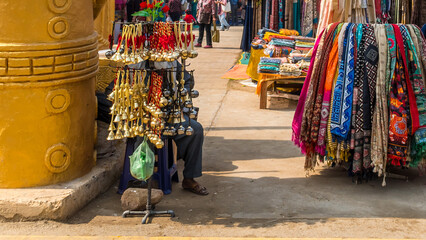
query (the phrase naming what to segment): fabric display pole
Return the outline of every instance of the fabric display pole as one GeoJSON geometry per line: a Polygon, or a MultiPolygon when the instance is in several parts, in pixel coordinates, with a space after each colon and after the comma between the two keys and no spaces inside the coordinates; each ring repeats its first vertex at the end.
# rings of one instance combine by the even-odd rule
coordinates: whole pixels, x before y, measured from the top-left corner
{"type": "MultiPolygon", "coordinates": [[[[417,25],[332,23],[321,32],[315,44],[309,70],[300,97],[292,125],[293,134],[292,139],[305,155],[305,171],[313,170],[317,163],[326,161],[332,165],[340,164],[347,168],[351,175],[363,178],[376,172],[380,176],[386,176],[387,167],[426,167],[426,92],[425,88],[426,74],[426,41],[417,25]]],[[[383,177],[383,186],[387,183],[383,177]]]]}

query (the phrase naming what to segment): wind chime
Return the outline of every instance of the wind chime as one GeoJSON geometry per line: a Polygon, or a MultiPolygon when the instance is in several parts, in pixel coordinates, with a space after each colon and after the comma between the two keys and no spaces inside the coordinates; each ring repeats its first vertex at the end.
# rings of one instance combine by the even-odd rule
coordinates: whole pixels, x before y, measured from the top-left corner
{"type": "Polygon", "coordinates": [[[192,135],[194,131],[190,124],[186,129],[183,125],[184,113],[191,119],[196,119],[198,114],[191,99],[199,97],[199,92],[193,89],[188,90],[185,86],[185,73],[189,73],[193,79],[193,71],[187,72],[185,60],[189,58],[194,58],[199,55],[194,49],[194,42],[193,25],[186,23],[166,23],[162,22],[148,23],[142,22],[140,23],[124,25],[116,50],[111,59],[126,64],[135,64],[143,61],[162,62],[172,62],[182,58],[182,66],[179,72],[173,67],[166,69],[132,69],[127,66],[120,68],[117,72],[113,91],[108,97],[113,103],[111,110],[111,119],[108,140],[146,136],[159,149],[163,147],[162,135],[167,136],[184,135],[192,135]]]}

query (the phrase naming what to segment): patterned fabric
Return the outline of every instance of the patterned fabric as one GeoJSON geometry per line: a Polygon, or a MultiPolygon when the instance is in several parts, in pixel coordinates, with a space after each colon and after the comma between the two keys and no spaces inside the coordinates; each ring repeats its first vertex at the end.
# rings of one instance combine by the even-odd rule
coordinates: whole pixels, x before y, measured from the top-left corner
{"type": "Polygon", "coordinates": [[[303,20],[302,27],[302,35],[305,36],[309,36],[309,37],[313,36],[313,13],[314,15],[313,8],[314,8],[313,4],[313,0],[305,0],[303,5],[304,5],[303,9],[303,13],[302,22],[303,20]]]}
{"type": "Polygon", "coordinates": [[[302,151],[302,153],[306,153],[304,149],[305,149],[302,142],[300,137],[301,135],[301,127],[304,111],[305,102],[310,84],[311,77],[314,66],[314,64],[316,57],[318,47],[324,33],[325,32],[321,32],[317,39],[314,47],[310,64],[308,72],[306,77],[300,94],[298,103],[294,116],[292,124],[292,140],[295,144],[296,145],[300,147],[302,151]]]}
{"type": "Polygon", "coordinates": [[[329,119],[331,95],[334,81],[337,79],[338,74],[338,70],[337,66],[339,62],[338,59],[338,35],[340,34],[341,28],[343,24],[339,24],[339,25],[335,32],[332,48],[330,52],[327,67],[326,79],[324,89],[324,96],[321,109],[321,115],[320,126],[318,134],[317,148],[316,150],[320,155],[324,156],[325,154],[326,144],[325,139],[328,119],[329,119]]]}
{"type": "MultiPolygon", "coordinates": [[[[357,98],[356,102],[354,106],[356,115],[353,120],[352,126],[353,130],[351,132],[351,140],[352,146],[354,150],[353,163],[353,172],[360,172],[362,169],[363,161],[363,156],[364,124],[364,96],[365,92],[364,91],[366,87],[364,87],[365,79],[365,68],[366,62],[365,58],[366,54],[366,39],[363,37],[360,42],[359,48],[357,54],[357,61],[355,73],[355,85],[357,98]]],[[[365,36],[366,25],[362,25],[363,31],[363,36],[365,36]]]]}
{"type": "Polygon", "coordinates": [[[374,167],[373,171],[378,173],[379,177],[383,175],[385,168],[387,145],[389,124],[388,123],[389,116],[388,113],[388,102],[387,98],[388,94],[386,87],[386,82],[388,78],[386,72],[388,64],[388,58],[383,56],[388,56],[388,48],[387,43],[386,30],[384,25],[377,25],[375,30],[376,38],[378,42],[379,54],[379,58],[377,75],[376,86],[376,98],[375,111],[373,117],[372,135],[371,144],[371,159],[374,167]]]}
{"type": "Polygon", "coordinates": [[[272,0],[266,0],[265,11],[265,26],[268,27],[270,26],[270,16],[271,8],[272,0]]]}
{"type": "MultiPolygon", "coordinates": [[[[392,165],[397,166],[404,165],[407,157],[408,131],[409,112],[407,90],[406,77],[404,70],[403,56],[404,52],[400,51],[396,51],[396,59],[395,74],[394,74],[391,82],[390,101],[390,113],[389,134],[388,157],[392,165]]],[[[395,37],[397,41],[400,36],[398,36],[399,31],[398,26],[394,27],[395,37]]]]}
{"type": "Polygon", "coordinates": [[[354,75],[354,36],[353,32],[354,24],[349,24],[346,29],[344,43],[344,50],[341,61],[339,70],[339,74],[336,83],[334,91],[333,102],[333,112],[331,112],[331,133],[337,136],[343,140],[347,139],[348,134],[350,130],[350,121],[352,110],[353,93],[354,75]]]}
{"type": "Polygon", "coordinates": [[[413,88],[416,99],[416,102],[419,115],[419,122],[420,128],[416,130],[414,134],[414,138],[411,145],[411,159],[410,166],[418,166],[426,152],[426,145],[424,137],[426,132],[426,93],[423,78],[422,79],[421,65],[418,58],[413,40],[408,32],[408,30],[405,26],[401,25],[400,27],[402,35],[408,51],[408,65],[410,78],[413,88]]]}
{"type": "Polygon", "coordinates": [[[374,32],[374,30],[371,25],[367,25],[365,30],[367,30],[363,33],[365,40],[365,48],[366,50],[365,55],[366,63],[365,68],[364,83],[363,88],[364,86],[364,122],[363,129],[364,127],[363,154],[363,163],[365,169],[369,168],[371,164],[371,157],[370,153],[371,143],[371,126],[374,109],[376,90],[377,66],[379,55],[378,49],[374,32]]]}
{"type": "Polygon", "coordinates": [[[279,27],[278,25],[279,29],[280,29],[284,28],[284,8],[285,0],[279,0],[279,27]]]}
{"type": "MultiPolygon", "coordinates": [[[[326,81],[327,73],[327,66],[328,60],[330,56],[330,52],[332,48],[332,44],[338,23],[335,23],[330,26],[326,37],[324,42],[325,48],[323,52],[323,58],[325,60],[321,62],[319,72],[319,85],[317,90],[317,94],[315,103],[314,108],[312,120],[312,125],[310,133],[311,135],[311,140],[315,146],[316,145],[318,138],[320,123],[322,107],[323,98],[324,94],[324,86],[326,81]]],[[[325,152],[318,152],[321,156],[325,156],[325,152]]]]}

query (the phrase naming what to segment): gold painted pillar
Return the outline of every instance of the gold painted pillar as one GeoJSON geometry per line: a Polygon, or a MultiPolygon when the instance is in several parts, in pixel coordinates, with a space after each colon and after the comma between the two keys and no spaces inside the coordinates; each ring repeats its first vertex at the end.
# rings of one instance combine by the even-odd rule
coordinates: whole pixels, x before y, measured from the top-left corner
{"type": "Polygon", "coordinates": [[[96,99],[94,94],[95,78],[98,67],[97,39],[93,24],[93,0],[1,0],[0,5],[0,168],[0,188],[18,188],[47,185],[72,180],[89,172],[95,164],[95,127],[96,99]]]}
{"type": "MultiPolygon", "coordinates": [[[[95,29],[98,34],[99,48],[99,50],[104,50],[109,48],[109,34],[110,36],[112,30],[112,26],[115,16],[115,0],[106,0],[105,2],[101,2],[103,3],[102,7],[98,10],[99,12],[96,17],[95,22],[95,29]]],[[[97,4],[101,4],[98,0],[97,4]]],[[[95,8],[95,14],[96,12],[96,8],[95,8]]]]}

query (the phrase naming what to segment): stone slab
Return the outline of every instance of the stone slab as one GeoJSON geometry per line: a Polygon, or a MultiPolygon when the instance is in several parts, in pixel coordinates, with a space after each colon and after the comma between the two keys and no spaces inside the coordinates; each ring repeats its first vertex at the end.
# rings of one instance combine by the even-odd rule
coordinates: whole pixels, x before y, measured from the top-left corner
{"type": "MultiPolygon", "coordinates": [[[[97,146],[98,156],[97,165],[87,174],[79,178],[69,182],[41,187],[28,188],[22,189],[0,189],[0,219],[11,221],[54,220],[64,220],[71,216],[100,194],[108,190],[111,185],[116,182],[117,178],[120,176],[123,164],[125,148],[125,144],[123,140],[111,142],[100,141],[97,146]],[[110,154],[106,153],[106,148],[110,148],[110,154]],[[98,153],[102,151],[102,156],[98,153]]],[[[98,122],[98,139],[105,139],[105,124],[98,122]]]]}

